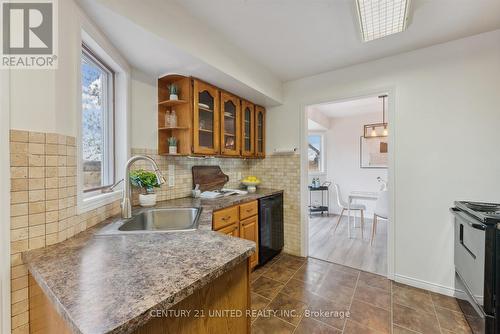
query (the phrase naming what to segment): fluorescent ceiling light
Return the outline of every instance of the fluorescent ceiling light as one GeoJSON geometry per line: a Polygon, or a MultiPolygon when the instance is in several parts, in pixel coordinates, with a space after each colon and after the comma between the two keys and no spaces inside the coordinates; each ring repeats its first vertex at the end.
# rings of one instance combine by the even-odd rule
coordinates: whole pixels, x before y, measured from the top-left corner
{"type": "Polygon", "coordinates": [[[404,31],[406,28],[407,19],[410,0],[356,0],[357,4],[358,13],[363,40],[366,42],[404,31]]]}

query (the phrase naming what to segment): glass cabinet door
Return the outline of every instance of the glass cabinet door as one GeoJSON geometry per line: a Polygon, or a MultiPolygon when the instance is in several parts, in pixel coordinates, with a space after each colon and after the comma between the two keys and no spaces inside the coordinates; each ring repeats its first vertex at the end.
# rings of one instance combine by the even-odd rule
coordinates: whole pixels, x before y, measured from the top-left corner
{"type": "Polygon", "coordinates": [[[242,101],[242,147],[241,151],[243,156],[249,156],[247,157],[253,156],[255,151],[254,147],[255,143],[254,144],[255,120],[254,122],[255,116],[255,112],[254,105],[247,101],[242,101]]]}
{"type": "Polygon", "coordinates": [[[215,154],[219,152],[219,95],[218,90],[214,87],[194,79],[194,115],[193,120],[194,124],[193,129],[194,145],[193,149],[194,153],[203,154],[215,154]]]}
{"type": "Polygon", "coordinates": [[[255,107],[256,121],[256,129],[255,133],[256,141],[256,156],[260,157],[264,157],[265,155],[265,110],[263,107],[257,106],[255,107]]]}
{"type": "Polygon", "coordinates": [[[220,117],[221,121],[221,153],[225,155],[237,156],[240,155],[240,100],[236,97],[227,93],[223,92],[221,94],[221,113],[220,117]]]}

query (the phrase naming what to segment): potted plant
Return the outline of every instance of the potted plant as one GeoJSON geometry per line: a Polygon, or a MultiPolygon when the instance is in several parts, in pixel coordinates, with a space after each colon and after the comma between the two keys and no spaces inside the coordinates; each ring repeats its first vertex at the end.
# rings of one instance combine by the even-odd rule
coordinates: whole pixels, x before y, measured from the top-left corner
{"type": "Polygon", "coordinates": [[[170,100],[178,100],[179,88],[174,84],[172,84],[168,86],[170,96],[169,97],[170,100]]]}
{"type": "Polygon", "coordinates": [[[160,186],[158,183],[156,173],[140,169],[130,172],[130,180],[132,185],[143,190],[144,193],[139,194],[139,202],[141,206],[146,207],[150,207],[155,205],[156,203],[157,196],[154,191],[154,188],[159,188],[160,186]]]}
{"type": "Polygon", "coordinates": [[[169,150],[169,154],[177,154],[177,139],[174,137],[170,137],[168,138],[169,150]]]}

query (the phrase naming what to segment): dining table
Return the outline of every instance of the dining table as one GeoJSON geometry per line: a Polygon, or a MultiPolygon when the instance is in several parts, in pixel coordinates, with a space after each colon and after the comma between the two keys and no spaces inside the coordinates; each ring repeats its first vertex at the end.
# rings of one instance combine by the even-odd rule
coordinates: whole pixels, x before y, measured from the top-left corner
{"type": "MultiPolygon", "coordinates": [[[[356,200],[364,200],[375,201],[377,200],[379,196],[379,192],[365,191],[351,191],[348,196],[348,238],[351,238],[351,203],[356,200]]],[[[354,219],[354,227],[356,227],[355,222],[355,216],[354,219]]]]}

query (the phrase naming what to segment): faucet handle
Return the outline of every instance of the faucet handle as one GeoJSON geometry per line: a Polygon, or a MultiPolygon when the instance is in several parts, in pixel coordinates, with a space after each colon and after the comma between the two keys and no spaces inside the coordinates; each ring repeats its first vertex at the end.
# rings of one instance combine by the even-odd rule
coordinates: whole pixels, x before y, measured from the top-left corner
{"type": "Polygon", "coordinates": [[[120,183],[124,181],[124,179],[122,179],[116,182],[112,185],[108,187],[103,188],[101,191],[103,193],[110,193],[114,191],[114,187],[115,189],[120,183]]]}

